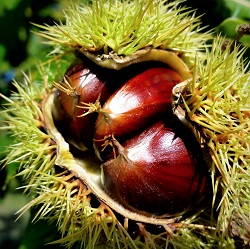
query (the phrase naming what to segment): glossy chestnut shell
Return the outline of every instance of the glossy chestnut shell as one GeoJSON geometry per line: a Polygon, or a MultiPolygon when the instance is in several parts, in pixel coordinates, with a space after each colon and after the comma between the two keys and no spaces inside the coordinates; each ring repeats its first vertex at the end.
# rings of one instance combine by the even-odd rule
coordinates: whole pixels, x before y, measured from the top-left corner
{"type": "Polygon", "coordinates": [[[103,174],[103,184],[108,193],[125,206],[129,208],[134,208],[156,214],[160,215],[181,213],[197,203],[197,199],[201,199],[206,190],[206,165],[201,152],[198,142],[195,141],[193,136],[185,126],[171,113],[167,113],[165,120],[160,120],[150,126],[142,132],[125,142],[121,145],[116,142],[119,152],[117,157],[109,160],[102,164],[103,174]]]}
{"type": "Polygon", "coordinates": [[[146,128],[165,113],[171,106],[171,93],[174,86],[182,81],[181,77],[172,70],[161,67],[155,67],[141,71],[143,72],[137,74],[124,84],[113,94],[106,101],[101,109],[95,124],[94,143],[97,155],[99,156],[101,148],[100,144],[102,144],[105,137],[109,138],[113,136],[117,139],[124,141],[133,136],[138,132],[146,128]]]}
{"type": "MultiPolygon", "coordinates": [[[[192,76],[187,67],[177,55],[171,52],[152,49],[147,49],[123,60],[115,58],[100,60],[92,54],[87,53],[67,71],[59,86],[44,103],[45,119],[48,128],[58,145],[57,165],[69,170],[82,180],[98,199],[126,218],[147,223],[158,224],[173,222],[162,217],[173,217],[191,209],[203,199],[207,192],[206,165],[200,146],[195,137],[181,122],[173,113],[171,98],[172,89],[176,84],[188,79],[192,76]],[[110,122],[100,134],[100,119],[106,119],[108,103],[118,95],[127,84],[130,93],[146,103],[152,92],[148,96],[142,82],[156,75],[162,75],[168,71],[176,75],[166,91],[169,96],[162,95],[162,89],[166,89],[163,83],[161,91],[158,87],[154,88],[155,94],[148,102],[153,102],[159,98],[159,104],[152,113],[148,107],[138,113],[133,109],[129,118],[124,118],[120,125],[112,130],[110,122]],[[136,159],[131,165],[137,165],[131,170],[126,170],[124,163],[128,158],[127,152],[139,146],[140,150],[133,152],[136,159]],[[139,117],[148,112],[147,122],[142,125],[139,117]],[[85,106],[98,104],[99,107],[92,112],[85,106]],[[131,122],[131,128],[125,132],[122,128],[123,123],[127,128],[131,122]],[[170,147],[164,146],[170,138],[170,147]],[[142,143],[147,140],[147,145],[143,147],[142,143]],[[93,150],[91,142],[95,145],[93,150]],[[129,85],[132,79],[133,84],[129,85]],[[124,175],[119,176],[119,172],[124,175]]],[[[161,82],[161,76],[156,79],[161,82]]],[[[119,96],[117,104],[119,107],[119,96]]],[[[126,107],[126,100],[123,105],[126,107]]]]}
{"type": "Polygon", "coordinates": [[[85,150],[91,147],[92,142],[91,138],[93,135],[93,126],[95,122],[96,117],[96,113],[89,114],[87,118],[81,117],[86,111],[86,110],[76,107],[83,102],[95,102],[99,95],[101,96],[100,101],[107,98],[110,95],[107,88],[106,89],[105,83],[98,79],[98,76],[89,69],[86,63],[83,63],[74,65],[68,69],[60,86],[61,88],[56,91],[57,96],[55,102],[55,108],[53,113],[55,122],[57,123],[57,127],[61,130],[66,130],[65,135],[68,141],[79,149],[85,150]],[[87,128],[89,132],[84,132],[87,128]]]}

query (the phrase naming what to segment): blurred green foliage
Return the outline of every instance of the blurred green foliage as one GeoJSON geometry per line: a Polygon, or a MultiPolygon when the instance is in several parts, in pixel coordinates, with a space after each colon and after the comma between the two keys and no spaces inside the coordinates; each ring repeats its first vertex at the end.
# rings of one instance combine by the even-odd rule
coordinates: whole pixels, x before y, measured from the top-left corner
{"type": "MultiPolygon", "coordinates": [[[[43,44],[40,37],[30,31],[38,31],[31,23],[47,23],[52,25],[54,21],[62,20],[62,8],[63,2],[48,0],[37,1],[33,0],[0,0],[0,27],[2,31],[0,38],[0,92],[8,97],[13,89],[12,84],[13,77],[18,81],[22,81],[23,76],[23,72],[29,74],[36,74],[37,70],[35,68],[40,61],[44,61],[49,51],[48,45],[43,44]]],[[[55,237],[53,233],[55,225],[45,227],[44,223],[38,222],[35,226],[29,225],[29,215],[25,216],[17,222],[14,222],[17,216],[13,216],[15,212],[28,201],[27,197],[22,194],[22,190],[17,191],[16,188],[21,185],[19,177],[13,178],[18,169],[18,164],[12,163],[0,171],[0,248],[39,248],[43,248],[46,243],[50,241],[49,236],[55,237]],[[27,225],[25,234],[23,230],[27,225]]],[[[4,150],[11,143],[13,138],[2,129],[0,132],[0,159],[3,159],[5,155],[4,150]]],[[[3,126],[2,116],[0,116],[0,126],[3,126]]],[[[5,99],[0,99],[0,104],[4,103],[5,99]]],[[[57,248],[52,245],[47,248],[57,248]]]]}
{"type": "MultiPolygon", "coordinates": [[[[37,31],[37,29],[32,23],[44,24],[45,23],[51,25],[55,22],[63,21],[63,9],[67,4],[68,0],[0,0],[0,27],[1,31],[0,42],[0,92],[8,96],[13,89],[11,83],[13,78],[22,81],[22,71],[28,74],[35,74],[37,70],[35,68],[39,61],[45,61],[50,48],[43,43],[40,37],[30,31],[37,31]]],[[[220,33],[233,40],[237,35],[236,30],[237,26],[241,24],[250,23],[250,0],[188,0],[182,3],[182,4],[196,10],[197,15],[201,15],[202,24],[206,26],[204,30],[214,29],[216,33],[220,33]]],[[[52,241],[54,224],[49,225],[39,221],[35,226],[29,225],[19,248],[16,244],[17,248],[24,249],[43,248],[46,241],[52,241]]],[[[16,164],[12,164],[0,171],[0,204],[8,192],[13,192],[15,188],[19,185],[18,179],[13,183],[9,183],[10,178],[14,175],[18,167],[16,164]]],[[[10,144],[13,138],[1,130],[0,139],[0,144],[1,158],[4,158],[4,148],[10,144]]],[[[250,36],[239,39],[244,45],[250,47],[250,36]]],[[[0,116],[0,124],[2,127],[3,121],[0,116]]],[[[249,48],[246,56],[250,57],[249,48]]],[[[1,98],[0,104],[6,101],[1,98]]],[[[49,246],[46,248],[57,248],[54,246],[49,246]]],[[[0,248],[5,248],[1,242],[0,248]]],[[[55,238],[59,236],[56,232],[55,238]]]]}
{"type": "Polygon", "coordinates": [[[10,88],[10,83],[13,77],[17,78],[21,77],[21,70],[26,72],[32,68],[37,63],[38,59],[41,61],[48,51],[48,48],[43,44],[41,42],[39,37],[29,31],[36,29],[31,23],[45,23],[52,24],[63,16],[57,13],[62,13],[59,2],[51,0],[36,1],[32,0],[4,0],[0,2],[0,27],[4,34],[0,38],[0,91],[7,94],[10,88]]]}

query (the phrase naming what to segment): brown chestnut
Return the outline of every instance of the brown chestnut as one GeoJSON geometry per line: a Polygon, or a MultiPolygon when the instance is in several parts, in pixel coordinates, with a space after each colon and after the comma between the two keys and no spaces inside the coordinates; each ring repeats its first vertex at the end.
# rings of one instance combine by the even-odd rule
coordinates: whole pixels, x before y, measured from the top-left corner
{"type": "Polygon", "coordinates": [[[97,113],[89,113],[86,117],[84,114],[88,111],[85,109],[80,107],[82,103],[95,103],[97,100],[101,102],[107,99],[110,94],[104,82],[99,79],[98,75],[90,69],[89,65],[81,61],[80,63],[70,67],[64,76],[63,81],[56,85],[58,88],[56,95],[53,112],[53,116],[58,128],[69,142],[79,149],[84,150],[92,147],[92,142],[95,123],[97,117],[97,113]]]}
{"type": "Polygon", "coordinates": [[[178,83],[182,81],[181,77],[177,73],[170,69],[157,67],[155,68],[148,69],[135,76],[127,82],[121,87],[110,97],[108,99],[100,110],[96,124],[94,139],[97,153],[99,156],[101,146],[107,137],[112,135],[116,137],[126,138],[133,135],[138,131],[148,126],[156,118],[160,116],[171,107],[171,95],[173,87],[178,83]]]}
{"type": "Polygon", "coordinates": [[[206,190],[207,183],[205,175],[207,171],[200,148],[196,140],[182,124],[173,114],[169,114],[165,121],[160,120],[136,136],[121,144],[113,137],[113,143],[117,148],[119,153],[117,157],[109,160],[102,164],[103,181],[103,185],[107,192],[114,198],[128,208],[133,209],[141,210],[159,215],[174,214],[181,213],[188,210],[201,201],[206,190]]]}

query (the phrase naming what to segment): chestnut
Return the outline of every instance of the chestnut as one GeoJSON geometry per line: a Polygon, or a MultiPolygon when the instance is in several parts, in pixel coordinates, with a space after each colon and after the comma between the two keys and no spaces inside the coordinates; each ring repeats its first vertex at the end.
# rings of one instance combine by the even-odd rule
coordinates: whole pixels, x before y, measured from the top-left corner
{"type": "Polygon", "coordinates": [[[67,71],[64,76],[62,82],[56,85],[57,89],[56,94],[57,96],[54,101],[53,116],[58,128],[69,142],[80,150],[85,150],[91,148],[95,122],[97,117],[97,113],[90,113],[85,117],[86,109],[80,107],[82,102],[87,103],[95,103],[97,100],[101,102],[107,99],[110,94],[104,82],[100,79],[98,75],[88,63],[79,60],[72,65],[67,71]],[[85,132],[87,128],[88,132],[85,132]]]}
{"type": "Polygon", "coordinates": [[[110,195],[127,208],[134,210],[141,210],[158,215],[175,214],[181,213],[188,210],[192,207],[200,202],[205,194],[207,188],[206,171],[207,173],[206,163],[203,159],[202,152],[196,140],[184,126],[174,115],[170,113],[165,120],[160,120],[136,136],[121,144],[114,138],[113,144],[117,147],[119,155],[107,161],[102,164],[102,180],[104,188],[110,195]]]}
{"type": "Polygon", "coordinates": [[[153,120],[166,112],[171,106],[171,95],[173,87],[182,81],[182,78],[175,72],[172,69],[156,67],[145,70],[129,80],[114,93],[108,99],[100,111],[96,122],[94,138],[95,148],[98,155],[100,154],[100,149],[104,141],[112,135],[118,138],[125,138],[133,136],[138,131],[143,129],[153,122],[153,120]]]}

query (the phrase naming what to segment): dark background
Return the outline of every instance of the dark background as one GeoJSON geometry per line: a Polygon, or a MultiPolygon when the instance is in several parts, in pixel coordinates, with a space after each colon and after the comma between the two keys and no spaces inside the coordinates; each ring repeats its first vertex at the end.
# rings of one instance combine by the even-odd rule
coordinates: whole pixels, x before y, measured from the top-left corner
{"type": "MultiPolygon", "coordinates": [[[[66,5],[68,0],[0,0],[0,92],[8,96],[12,90],[12,80],[14,77],[17,81],[22,78],[22,71],[27,72],[32,71],[36,64],[38,59],[43,60],[50,49],[45,45],[41,43],[41,39],[30,31],[38,31],[31,23],[45,24],[52,25],[54,21],[64,20],[62,10],[66,5]]],[[[16,216],[12,215],[28,201],[29,197],[23,195],[21,190],[15,190],[20,184],[20,179],[16,178],[11,179],[17,169],[18,165],[12,164],[0,171],[0,248],[18,248],[22,249],[57,248],[55,245],[43,247],[45,243],[53,240],[59,236],[54,230],[55,225],[40,221],[35,224],[29,224],[33,213],[28,213],[15,223],[16,216]]],[[[250,22],[250,0],[188,0],[181,4],[196,9],[197,16],[202,15],[201,18],[203,25],[208,30],[214,28],[216,33],[221,33],[229,38],[234,38],[236,34],[235,30],[236,26],[243,23],[250,22]]],[[[12,139],[8,134],[0,130],[0,159],[4,159],[4,148],[10,144],[12,139]]],[[[241,40],[244,45],[250,47],[250,36],[241,40]]],[[[3,121],[0,115],[0,124],[2,127],[3,121]]],[[[249,50],[245,56],[250,58],[249,50]]],[[[5,101],[1,98],[0,105],[5,101]]]]}

